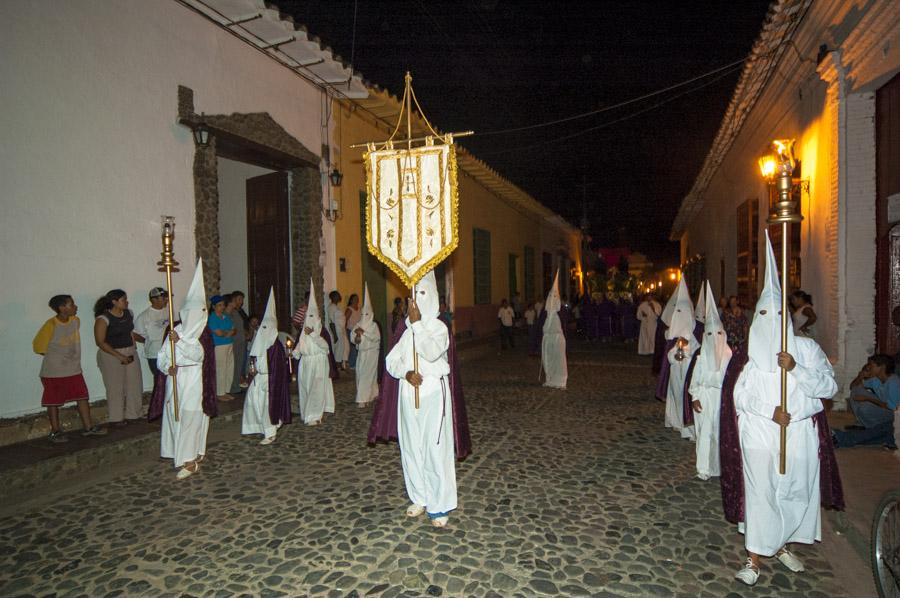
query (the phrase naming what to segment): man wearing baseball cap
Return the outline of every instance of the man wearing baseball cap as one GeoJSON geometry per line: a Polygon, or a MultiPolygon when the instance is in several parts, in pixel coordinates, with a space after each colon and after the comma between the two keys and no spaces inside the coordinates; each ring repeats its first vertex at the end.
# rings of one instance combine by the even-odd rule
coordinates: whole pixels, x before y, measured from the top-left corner
{"type": "Polygon", "coordinates": [[[149,291],[150,306],[138,315],[134,321],[134,336],[137,341],[144,343],[144,353],[148,363],[150,371],[154,379],[157,372],[156,359],[164,338],[164,334],[169,323],[168,306],[168,293],[164,288],[155,287],[149,291]]]}

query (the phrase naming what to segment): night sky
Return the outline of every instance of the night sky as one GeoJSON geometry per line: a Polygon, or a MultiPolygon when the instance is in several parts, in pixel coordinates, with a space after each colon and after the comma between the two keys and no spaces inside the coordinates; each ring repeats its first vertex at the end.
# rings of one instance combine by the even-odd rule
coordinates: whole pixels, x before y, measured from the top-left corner
{"type": "Polygon", "coordinates": [[[583,185],[586,181],[587,215],[594,243],[603,246],[624,243],[662,265],[677,263],[677,245],[667,240],[679,203],[690,189],[717,130],[738,78],[739,70],[715,75],[640,102],[570,122],[515,133],[487,135],[492,131],[536,124],[607,107],[684,81],[745,58],[763,25],[769,0],[750,0],[710,2],[657,1],[541,2],[506,0],[407,1],[358,1],[355,50],[352,45],[354,0],[277,0],[277,5],[349,62],[352,53],[354,66],[367,80],[401,96],[405,70],[411,70],[417,97],[429,119],[443,131],[474,130],[481,135],[460,140],[460,144],[576,226],[581,221],[583,185]],[[552,141],[600,125],[597,130],[559,141],[552,141]]]}

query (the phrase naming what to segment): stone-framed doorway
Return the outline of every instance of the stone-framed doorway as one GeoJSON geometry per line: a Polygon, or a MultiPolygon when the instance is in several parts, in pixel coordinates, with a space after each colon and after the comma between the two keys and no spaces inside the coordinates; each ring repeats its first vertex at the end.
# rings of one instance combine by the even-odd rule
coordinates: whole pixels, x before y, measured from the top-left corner
{"type": "Polygon", "coordinates": [[[291,249],[290,263],[292,284],[291,295],[295,307],[308,289],[308,282],[311,277],[320,293],[323,288],[323,269],[320,263],[322,224],[322,186],[319,166],[320,158],[292,136],[267,113],[231,114],[198,115],[194,109],[193,90],[184,86],[178,86],[178,122],[192,129],[202,121],[209,130],[209,143],[205,146],[196,145],[193,166],[195,201],[195,254],[204,261],[205,288],[208,296],[221,290],[221,264],[219,214],[218,157],[226,158],[290,173],[290,227],[291,249]]]}

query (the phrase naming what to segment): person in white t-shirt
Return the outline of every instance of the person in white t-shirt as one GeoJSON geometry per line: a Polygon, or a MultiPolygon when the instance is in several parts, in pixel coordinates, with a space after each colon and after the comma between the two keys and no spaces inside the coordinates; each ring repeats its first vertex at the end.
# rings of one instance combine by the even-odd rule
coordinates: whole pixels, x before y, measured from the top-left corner
{"type": "Polygon", "coordinates": [[[513,309],[508,303],[506,299],[503,299],[498,314],[498,318],[500,322],[500,330],[501,350],[505,349],[507,345],[511,348],[514,348],[513,328],[515,313],[513,309]]]}
{"type": "Polygon", "coordinates": [[[136,341],[144,344],[144,353],[148,363],[151,374],[155,378],[157,371],[157,356],[162,345],[165,332],[169,324],[168,301],[168,294],[166,290],[160,287],[155,287],[149,291],[149,298],[151,305],[137,316],[134,321],[134,334],[136,341]]]}

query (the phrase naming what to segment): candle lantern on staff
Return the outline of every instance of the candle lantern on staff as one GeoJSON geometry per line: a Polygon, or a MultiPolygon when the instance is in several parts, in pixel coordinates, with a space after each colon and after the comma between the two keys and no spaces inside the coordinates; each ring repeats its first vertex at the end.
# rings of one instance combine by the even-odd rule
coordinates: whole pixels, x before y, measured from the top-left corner
{"type": "MultiPolygon", "coordinates": [[[[364,158],[367,176],[366,233],[368,251],[393,271],[409,289],[414,301],[413,289],[416,283],[450,254],[458,246],[458,193],[456,156],[453,138],[471,135],[472,131],[444,134],[437,133],[423,114],[411,85],[412,77],[407,71],[400,111],[395,129],[387,141],[362,143],[350,147],[367,147],[364,158]],[[425,135],[413,138],[413,104],[417,112],[417,122],[421,121],[425,135]],[[405,122],[407,138],[398,140],[397,135],[405,122]]],[[[418,374],[418,360],[413,336],[414,369],[418,374]]],[[[419,409],[419,390],[415,388],[415,406],[419,409]]]]}
{"type": "MultiPolygon", "coordinates": [[[[161,260],[157,263],[159,272],[166,272],[166,280],[168,296],[168,311],[170,331],[174,331],[175,321],[173,307],[174,296],[172,286],[172,273],[179,271],[179,264],[174,258],[174,239],[175,217],[163,215],[161,218],[162,222],[162,245],[161,260]]],[[[171,354],[171,364],[176,368],[172,386],[173,394],[173,412],[175,421],[179,421],[179,405],[177,380],[176,352],[175,343],[171,333],[168,337],[171,354]]]]}
{"type": "Polygon", "coordinates": [[[291,382],[295,381],[295,377],[292,364],[293,356],[293,349],[295,345],[294,339],[290,335],[285,340],[285,344],[287,351],[287,360],[291,382]]]}
{"type": "MultiPolygon", "coordinates": [[[[771,151],[759,159],[760,172],[769,185],[770,199],[770,214],[767,222],[769,226],[780,224],[781,248],[780,264],[781,292],[781,352],[788,352],[788,328],[791,324],[788,306],[790,256],[789,251],[791,225],[803,221],[798,203],[793,197],[795,188],[803,185],[803,181],[795,181],[793,175],[796,164],[793,154],[794,140],[775,140],[771,146],[771,151]]],[[[779,470],[782,475],[786,473],[786,426],[782,424],[780,432],[780,449],[779,470]]],[[[787,370],[781,367],[781,410],[787,413],[787,370]]]]}

